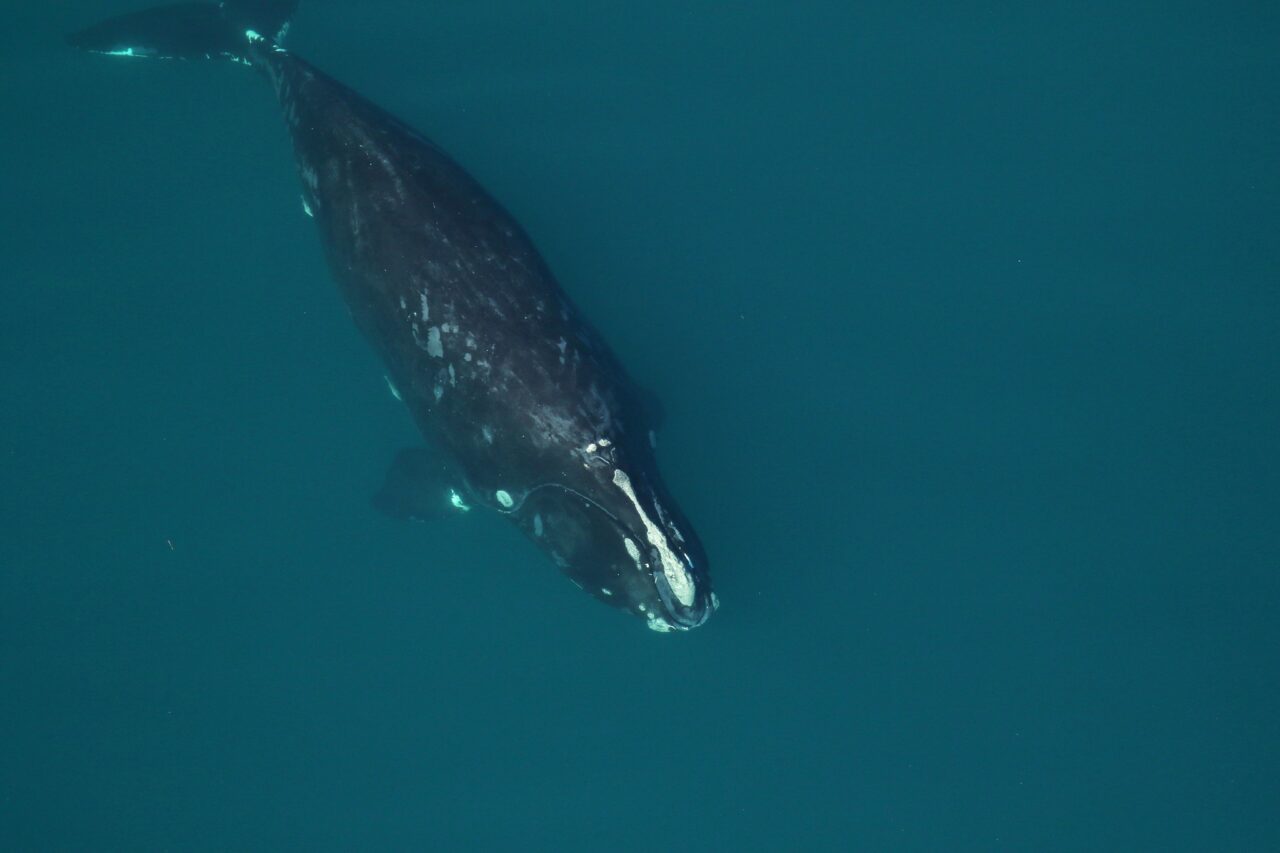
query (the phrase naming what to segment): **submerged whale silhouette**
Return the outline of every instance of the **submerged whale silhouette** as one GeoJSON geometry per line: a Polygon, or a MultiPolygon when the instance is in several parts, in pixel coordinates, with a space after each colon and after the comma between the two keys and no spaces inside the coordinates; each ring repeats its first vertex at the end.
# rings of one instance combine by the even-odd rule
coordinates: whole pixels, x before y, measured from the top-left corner
{"type": "Polygon", "coordinates": [[[306,212],[314,217],[330,269],[358,327],[384,361],[393,392],[402,400],[426,440],[426,447],[400,451],[373,503],[393,516],[422,519],[477,506],[501,514],[521,529],[574,581],[601,601],[640,616],[653,630],[689,629],[703,624],[717,606],[702,545],[660,480],[651,445],[658,414],[601,338],[571,303],[522,229],[458,164],[416,131],[281,46],[298,0],[227,0],[221,3],[181,3],[114,17],[67,38],[74,47],[111,56],[233,60],[259,69],[272,83],[292,139],[306,212]]]}

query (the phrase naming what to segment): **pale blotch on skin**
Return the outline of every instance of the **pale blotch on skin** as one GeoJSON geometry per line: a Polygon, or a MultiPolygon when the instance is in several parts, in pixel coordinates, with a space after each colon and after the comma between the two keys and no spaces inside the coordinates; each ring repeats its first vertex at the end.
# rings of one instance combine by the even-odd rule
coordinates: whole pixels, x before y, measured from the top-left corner
{"type": "Polygon", "coordinates": [[[428,334],[427,352],[431,357],[443,358],[443,349],[439,327],[434,326],[429,329],[428,334]]]}
{"type": "Polygon", "coordinates": [[[660,619],[653,614],[648,614],[647,621],[647,627],[651,630],[661,633],[667,633],[673,630],[671,625],[660,619]]]}
{"type": "Polygon", "coordinates": [[[624,537],[624,545],[628,554],[636,564],[638,569],[643,570],[643,565],[641,559],[641,554],[639,549],[635,542],[630,537],[624,537]]]}
{"type": "Polygon", "coordinates": [[[514,503],[512,496],[504,490],[497,490],[495,496],[499,504],[508,509],[512,507],[514,503]]]}

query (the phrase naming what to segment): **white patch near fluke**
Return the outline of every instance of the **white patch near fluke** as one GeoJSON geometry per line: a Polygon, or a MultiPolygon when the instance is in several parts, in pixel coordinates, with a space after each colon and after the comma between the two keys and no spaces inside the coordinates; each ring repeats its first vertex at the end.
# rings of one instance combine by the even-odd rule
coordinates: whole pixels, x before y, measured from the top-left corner
{"type": "Polygon", "coordinates": [[[695,597],[694,584],[681,560],[673,553],[662,531],[652,523],[637,498],[627,474],[620,469],[615,469],[613,483],[628,497],[646,529],[647,540],[658,552],[661,560],[664,575],[678,601],[686,607],[693,605],[695,597]]]}

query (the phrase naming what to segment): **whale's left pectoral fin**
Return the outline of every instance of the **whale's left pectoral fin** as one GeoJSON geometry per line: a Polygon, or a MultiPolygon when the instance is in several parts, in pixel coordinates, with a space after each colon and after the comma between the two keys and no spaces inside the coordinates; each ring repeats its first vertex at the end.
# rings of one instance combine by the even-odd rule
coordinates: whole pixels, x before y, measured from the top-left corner
{"type": "Polygon", "coordinates": [[[172,3],[112,17],[68,36],[67,41],[73,47],[95,53],[117,56],[177,59],[226,59],[247,62],[249,35],[261,40],[265,37],[278,42],[287,31],[290,18],[297,10],[300,0],[220,0],[220,2],[188,2],[172,3]]]}
{"type": "Polygon", "coordinates": [[[398,452],[387,472],[384,483],[371,499],[374,507],[389,516],[400,520],[429,521],[471,509],[456,487],[457,479],[438,455],[424,448],[406,448],[398,452]]]}

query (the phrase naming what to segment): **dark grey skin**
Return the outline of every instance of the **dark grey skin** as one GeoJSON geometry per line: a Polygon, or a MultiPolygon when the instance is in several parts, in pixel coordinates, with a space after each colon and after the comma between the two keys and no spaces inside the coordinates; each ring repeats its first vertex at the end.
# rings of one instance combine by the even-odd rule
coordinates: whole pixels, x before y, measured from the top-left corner
{"type": "MultiPolygon", "coordinates": [[[[437,494],[440,506],[481,506],[503,515],[525,532],[574,581],[601,601],[641,616],[655,631],[685,630],[704,623],[716,606],[702,545],[660,481],[652,451],[653,413],[602,339],[573,306],[520,226],[468,174],[436,146],[386,112],[252,29],[238,48],[199,48],[206,55],[234,56],[262,70],[273,84],[294,145],[306,209],[315,219],[328,262],[356,324],[387,366],[388,378],[428,443],[429,452],[402,453],[378,502],[395,514],[412,515],[415,511],[396,505],[410,485],[421,517],[423,501],[437,494]]],[[[88,49],[116,53],[96,31],[88,49]]]]}

